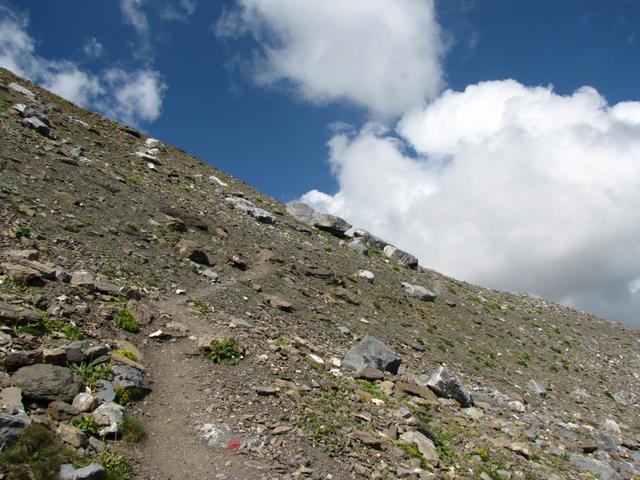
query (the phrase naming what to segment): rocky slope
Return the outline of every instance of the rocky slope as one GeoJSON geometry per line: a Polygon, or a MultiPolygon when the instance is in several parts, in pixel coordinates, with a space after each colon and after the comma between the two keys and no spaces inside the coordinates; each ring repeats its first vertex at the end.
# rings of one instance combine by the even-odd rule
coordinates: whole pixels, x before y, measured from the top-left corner
{"type": "Polygon", "coordinates": [[[640,333],[629,328],[528,295],[494,291],[461,282],[415,264],[413,257],[361,231],[355,240],[341,234],[349,225],[298,206],[288,208],[184,152],[76,106],[0,68],[0,363],[0,478],[223,479],[361,478],[600,479],[640,478],[640,333]]]}

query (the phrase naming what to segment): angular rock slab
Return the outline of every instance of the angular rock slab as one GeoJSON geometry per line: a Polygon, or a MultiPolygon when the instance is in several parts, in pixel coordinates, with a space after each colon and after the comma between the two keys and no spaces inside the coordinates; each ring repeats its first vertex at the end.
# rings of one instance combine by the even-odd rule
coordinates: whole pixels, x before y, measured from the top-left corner
{"type": "Polygon", "coordinates": [[[92,463],[89,465],[79,469],[74,468],[73,465],[69,464],[62,465],[59,474],[60,480],[102,480],[106,478],[107,470],[101,465],[96,463],[92,463]]]}
{"type": "Polygon", "coordinates": [[[243,212],[253,217],[259,222],[267,224],[275,224],[276,220],[275,216],[269,212],[256,206],[251,202],[243,198],[230,196],[225,198],[225,202],[231,204],[234,208],[243,212]]]}
{"type": "Polygon", "coordinates": [[[401,357],[389,347],[373,336],[367,335],[358,343],[349,350],[342,361],[342,365],[353,370],[360,371],[368,367],[396,374],[402,361],[401,357]]]}
{"type": "Polygon", "coordinates": [[[386,257],[392,260],[401,265],[407,266],[412,269],[416,269],[418,266],[418,259],[414,256],[392,245],[388,245],[384,247],[383,252],[386,257]]]}
{"type": "Polygon", "coordinates": [[[453,399],[459,402],[462,407],[468,407],[473,405],[474,403],[470,393],[456,375],[445,367],[441,366],[429,376],[423,375],[418,378],[421,384],[428,387],[440,397],[453,399]]]}
{"type": "Polygon", "coordinates": [[[406,292],[409,297],[424,301],[433,301],[437,298],[436,294],[426,288],[422,286],[410,284],[406,282],[402,282],[401,285],[402,289],[406,292]]]}
{"type": "Polygon", "coordinates": [[[68,368],[49,364],[39,364],[20,368],[11,376],[10,381],[13,385],[21,388],[24,396],[31,399],[40,401],[47,400],[51,401],[60,400],[71,402],[78,393],[84,391],[84,382],[68,368]]]}

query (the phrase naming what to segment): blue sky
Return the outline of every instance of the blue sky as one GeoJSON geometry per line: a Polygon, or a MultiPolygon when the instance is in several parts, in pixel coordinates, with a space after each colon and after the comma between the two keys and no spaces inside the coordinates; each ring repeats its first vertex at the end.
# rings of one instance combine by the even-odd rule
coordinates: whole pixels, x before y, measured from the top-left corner
{"type": "MultiPolygon", "coordinates": [[[[217,38],[212,28],[224,8],[233,8],[233,1],[200,2],[195,3],[195,12],[184,21],[166,21],[161,18],[161,2],[147,2],[140,5],[149,20],[153,55],[152,64],[163,76],[168,86],[159,119],[141,123],[143,130],[177,145],[283,201],[291,200],[313,188],[335,192],[336,183],[327,166],[327,142],[331,135],[327,125],[339,121],[358,124],[367,118],[367,111],[340,102],[318,107],[296,99],[281,88],[258,88],[244,71],[232,65],[238,56],[248,56],[256,44],[246,39],[238,41],[217,38]]],[[[546,0],[531,2],[500,0],[446,0],[436,4],[441,24],[447,30],[453,44],[445,59],[446,84],[455,89],[483,80],[514,78],[528,85],[553,85],[560,93],[569,93],[583,85],[592,85],[612,102],[633,98],[637,89],[631,79],[640,77],[639,44],[640,3],[631,1],[546,0]]],[[[37,42],[37,53],[48,59],[70,59],[91,68],[113,65],[135,66],[142,63],[132,55],[141,47],[135,29],[124,23],[118,1],[92,2],[69,0],[62,2],[33,0],[13,3],[30,16],[28,31],[37,42]],[[102,44],[105,52],[101,58],[93,60],[83,54],[83,46],[92,36],[102,44]]]]}
{"type": "Polygon", "coordinates": [[[180,147],[284,202],[301,197],[317,208],[340,215],[416,253],[423,264],[460,278],[505,290],[532,291],[561,302],[640,326],[640,228],[633,223],[640,200],[640,109],[636,87],[640,72],[640,3],[632,0],[535,0],[346,0],[342,2],[279,0],[236,0],[209,2],[202,0],[117,0],[100,2],[0,1],[0,62],[88,107],[136,125],[149,134],[180,147]]]}

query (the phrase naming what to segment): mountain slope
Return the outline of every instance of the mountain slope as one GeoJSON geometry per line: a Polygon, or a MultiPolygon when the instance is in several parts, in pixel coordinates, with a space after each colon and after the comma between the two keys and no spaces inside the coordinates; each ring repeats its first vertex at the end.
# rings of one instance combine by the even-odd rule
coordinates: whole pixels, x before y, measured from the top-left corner
{"type": "MultiPolygon", "coordinates": [[[[0,84],[16,82],[35,94],[34,99],[12,88],[0,88],[0,243],[3,277],[0,302],[45,316],[46,326],[35,332],[25,314],[0,316],[7,337],[0,346],[7,373],[0,380],[9,389],[19,368],[43,361],[14,353],[56,347],[66,352],[65,367],[76,365],[69,351],[70,338],[83,335],[95,345],[109,346],[103,362],[122,363],[115,350],[137,350],[137,364],[152,381],[152,393],[126,406],[126,412],[142,420],[148,437],[135,445],[109,439],[107,451],[130,459],[133,478],[542,478],[634,478],[640,470],[638,389],[640,334],[632,329],[531,296],[488,290],[449,278],[422,266],[415,270],[397,264],[373,248],[367,257],[349,248],[348,241],[298,221],[280,203],[173,147],[149,139],[139,132],[82,109],[0,69],[0,84]],[[352,372],[340,361],[366,335],[373,335],[402,358],[400,373],[352,372]],[[456,400],[437,398],[420,377],[433,371],[445,364],[470,390],[476,406],[464,408],[456,400]],[[244,355],[236,365],[219,364],[199,353],[198,346],[214,338],[233,338],[244,355]],[[402,282],[423,286],[438,295],[434,302],[411,298],[401,287],[402,282]],[[140,325],[139,333],[129,333],[116,325],[123,312],[132,313],[140,325]],[[36,272],[27,254],[52,269],[75,274],[67,284],[61,274],[36,272]],[[242,198],[263,212],[241,209],[242,198]],[[373,281],[357,275],[362,269],[374,273],[373,281]],[[547,391],[536,393],[532,380],[547,391]],[[51,127],[28,120],[39,117],[51,127]]],[[[72,420],[44,419],[46,400],[30,398],[22,388],[27,414],[57,433],[72,420]]],[[[79,453],[87,459],[99,456],[90,446],[79,453]]],[[[98,382],[89,388],[93,395],[101,388],[98,382]]]]}

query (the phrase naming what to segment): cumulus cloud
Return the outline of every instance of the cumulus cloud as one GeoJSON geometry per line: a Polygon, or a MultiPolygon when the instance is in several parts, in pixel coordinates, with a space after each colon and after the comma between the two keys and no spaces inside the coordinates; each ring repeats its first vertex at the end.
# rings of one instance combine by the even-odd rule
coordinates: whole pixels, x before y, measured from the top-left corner
{"type": "Polygon", "coordinates": [[[102,56],[104,52],[104,47],[94,36],[88,39],[83,48],[83,53],[90,58],[98,58],[102,56]]]}
{"type": "Polygon", "coordinates": [[[128,122],[134,122],[138,120],[151,121],[159,118],[164,93],[167,87],[158,72],[151,70],[142,70],[130,73],[120,69],[110,69],[103,73],[103,78],[115,101],[106,100],[106,102],[98,101],[97,105],[110,116],[123,119],[128,122]]]}
{"type": "Polygon", "coordinates": [[[127,72],[123,70],[109,69],[97,72],[86,71],[75,63],[67,60],[51,60],[40,57],[35,52],[35,44],[33,39],[28,33],[28,18],[4,6],[0,6],[0,66],[7,68],[20,76],[26,77],[59,95],[84,107],[95,108],[104,113],[120,120],[135,124],[141,121],[152,121],[159,117],[164,93],[167,87],[159,73],[153,69],[145,68],[127,72]]]}
{"type": "Polygon", "coordinates": [[[640,102],[626,102],[610,105],[594,88],[584,87],[569,95],[559,95],[550,87],[528,87],[511,80],[478,83],[460,91],[447,91],[429,105],[406,113],[393,132],[368,124],[355,134],[339,133],[329,141],[331,165],[339,183],[339,192],[332,196],[314,190],[301,198],[319,209],[344,216],[356,225],[366,228],[416,254],[424,265],[465,280],[501,289],[534,292],[576,307],[640,326],[640,224],[635,220],[640,202],[640,102]]]}
{"type": "Polygon", "coordinates": [[[335,100],[346,100],[369,109],[372,113],[388,117],[396,115],[434,95],[440,90],[442,83],[441,57],[444,51],[433,0],[354,0],[346,2],[328,2],[324,0],[308,0],[297,2],[282,0],[236,0],[236,8],[225,13],[216,24],[217,35],[224,37],[252,34],[259,46],[254,58],[254,81],[265,86],[289,84],[300,97],[308,101],[320,104],[335,100]]]}

